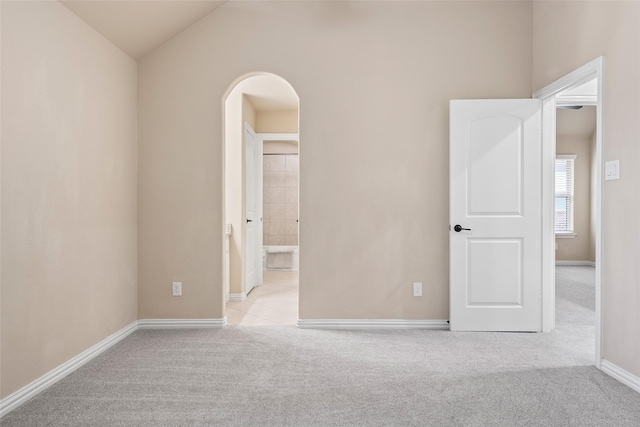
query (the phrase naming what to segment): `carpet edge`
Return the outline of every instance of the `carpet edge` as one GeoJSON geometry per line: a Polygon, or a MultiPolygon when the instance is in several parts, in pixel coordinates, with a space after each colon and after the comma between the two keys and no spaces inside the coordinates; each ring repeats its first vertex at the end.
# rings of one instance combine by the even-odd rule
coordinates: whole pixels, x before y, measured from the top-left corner
{"type": "Polygon", "coordinates": [[[120,330],[109,336],[88,349],[75,356],[37,379],[11,394],[0,401],[0,419],[35,396],[84,365],[125,338],[138,329],[138,321],[134,321],[120,330]]]}

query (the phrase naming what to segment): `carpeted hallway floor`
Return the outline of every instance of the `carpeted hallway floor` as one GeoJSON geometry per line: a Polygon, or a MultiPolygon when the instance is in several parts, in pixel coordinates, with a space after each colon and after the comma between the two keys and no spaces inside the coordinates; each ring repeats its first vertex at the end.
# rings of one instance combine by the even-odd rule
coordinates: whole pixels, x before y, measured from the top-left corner
{"type": "Polygon", "coordinates": [[[640,426],[640,394],[593,368],[593,304],[588,300],[593,293],[592,272],[588,267],[558,268],[558,330],[549,334],[489,333],[454,333],[443,331],[344,331],[304,330],[283,326],[237,326],[219,330],[140,330],[1,420],[0,425],[5,426],[352,426],[414,425],[425,426],[640,426]]]}

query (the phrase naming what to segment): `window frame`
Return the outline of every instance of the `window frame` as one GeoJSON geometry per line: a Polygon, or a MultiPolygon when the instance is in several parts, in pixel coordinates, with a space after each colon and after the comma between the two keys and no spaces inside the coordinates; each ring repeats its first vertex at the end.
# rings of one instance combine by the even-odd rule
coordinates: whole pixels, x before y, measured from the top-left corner
{"type": "MultiPolygon", "coordinates": [[[[568,216],[570,217],[569,223],[572,229],[564,231],[562,230],[557,231],[557,223],[554,219],[554,230],[556,238],[574,238],[578,235],[575,232],[575,170],[577,155],[573,154],[557,154],[555,161],[556,169],[558,160],[565,161],[571,161],[571,177],[570,181],[571,189],[567,188],[565,192],[559,197],[565,197],[570,199],[568,216]]],[[[555,205],[555,200],[558,196],[557,186],[556,188],[554,184],[554,207],[555,205]]],[[[555,173],[554,175],[554,181],[555,179],[555,173]]]]}

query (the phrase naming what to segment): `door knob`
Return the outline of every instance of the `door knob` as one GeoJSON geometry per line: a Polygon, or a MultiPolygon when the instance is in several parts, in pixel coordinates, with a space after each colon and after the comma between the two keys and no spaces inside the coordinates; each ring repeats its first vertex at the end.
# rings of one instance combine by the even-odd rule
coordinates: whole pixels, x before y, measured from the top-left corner
{"type": "Polygon", "coordinates": [[[464,228],[458,224],[454,226],[454,231],[459,232],[463,230],[471,231],[472,230],[468,228],[464,228]]]}
{"type": "Polygon", "coordinates": [[[246,222],[248,223],[253,222],[251,219],[247,219],[246,222]]]}

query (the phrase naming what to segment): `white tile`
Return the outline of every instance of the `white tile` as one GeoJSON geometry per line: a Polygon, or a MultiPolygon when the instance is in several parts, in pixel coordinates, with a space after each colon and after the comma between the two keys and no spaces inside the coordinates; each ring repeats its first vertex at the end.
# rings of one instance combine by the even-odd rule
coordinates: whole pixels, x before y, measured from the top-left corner
{"type": "Polygon", "coordinates": [[[269,199],[270,203],[275,204],[281,204],[285,203],[285,188],[281,187],[272,187],[269,191],[269,199]]]}
{"type": "MultiPolygon", "coordinates": [[[[277,204],[279,203],[271,203],[270,206],[270,220],[284,220],[285,218],[285,204],[283,203],[277,204]]],[[[274,234],[279,234],[277,233],[271,233],[274,234]]]]}
{"type": "Polygon", "coordinates": [[[244,301],[231,301],[227,303],[227,319],[230,325],[262,325],[266,326],[273,325],[294,325],[298,317],[298,273],[289,271],[264,271],[264,286],[255,288],[244,301]]]}
{"type": "Polygon", "coordinates": [[[286,169],[286,162],[285,155],[270,155],[270,170],[273,171],[285,171],[286,169]]]}
{"type": "Polygon", "coordinates": [[[289,188],[292,187],[298,187],[298,172],[296,171],[286,171],[285,174],[285,186],[289,188]]]}
{"type": "Polygon", "coordinates": [[[298,236],[296,235],[285,235],[284,238],[284,244],[287,246],[298,246],[298,236]]]}
{"type": "Polygon", "coordinates": [[[286,171],[298,171],[299,167],[299,156],[297,155],[289,155],[287,156],[286,157],[286,171]]]}
{"type": "Polygon", "coordinates": [[[286,203],[297,204],[298,202],[298,188],[296,187],[294,188],[286,188],[285,191],[285,201],[286,203]]]}
{"type": "MultiPolygon", "coordinates": [[[[285,220],[271,219],[270,222],[270,234],[272,238],[279,235],[284,235],[285,229],[285,220]]],[[[275,243],[274,243],[273,239],[271,244],[282,244],[284,243],[275,243]]]]}
{"type": "Polygon", "coordinates": [[[298,218],[298,205],[295,203],[289,203],[285,204],[285,219],[290,220],[297,220],[298,218]]]}
{"type": "Polygon", "coordinates": [[[270,160],[271,156],[269,155],[263,155],[263,170],[265,173],[270,170],[271,170],[271,162],[270,160]]]}
{"type": "Polygon", "coordinates": [[[280,234],[281,235],[275,235],[275,234],[270,236],[270,245],[284,245],[285,243],[285,236],[280,234]]]}
{"type": "Polygon", "coordinates": [[[285,232],[284,234],[288,236],[297,236],[298,234],[298,224],[296,220],[286,220],[285,223],[285,232]]]}
{"type": "Polygon", "coordinates": [[[285,187],[285,179],[286,175],[285,171],[269,171],[269,184],[270,188],[279,187],[285,187]]]}

